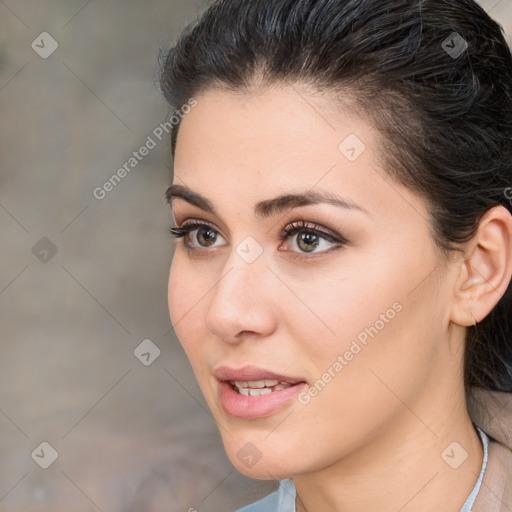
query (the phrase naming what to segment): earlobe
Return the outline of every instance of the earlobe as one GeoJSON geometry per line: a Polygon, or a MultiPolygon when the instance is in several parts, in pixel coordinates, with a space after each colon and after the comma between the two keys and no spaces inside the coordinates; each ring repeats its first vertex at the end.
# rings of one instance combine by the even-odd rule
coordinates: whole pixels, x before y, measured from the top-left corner
{"type": "Polygon", "coordinates": [[[451,316],[452,322],[462,326],[470,326],[486,317],[503,296],[510,282],[512,274],[512,216],[508,210],[502,206],[494,206],[483,215],[476,233],[472,239],[467,243],[466,254],[461,270],[454,289],[455,298],[451,316]]]}

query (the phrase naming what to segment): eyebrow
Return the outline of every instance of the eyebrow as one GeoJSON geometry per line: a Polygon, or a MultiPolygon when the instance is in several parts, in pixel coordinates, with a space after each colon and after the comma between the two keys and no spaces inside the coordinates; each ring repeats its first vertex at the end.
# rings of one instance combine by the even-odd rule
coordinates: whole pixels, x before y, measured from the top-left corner
{"type": "MultiPolygon", "coordinates": [[[[346,209],[354,210],[369,214],[366,209],[349,199],[324,190],[320,191],[310,191],[312,190],[301,193],[293,193],[283,194],[275,198],[258,202],[254,208],[255,217],[266,218],[280,213],[287,209],[323,203],[329,204],[346,209]]],[[[210,200],[189,188],[185,186],[175,184],[170,186],[167,190],[165,194],[168,204],[172,207],[173,201],[179,198],[213,215],[217,215],[214,205],[210,200]]]]}

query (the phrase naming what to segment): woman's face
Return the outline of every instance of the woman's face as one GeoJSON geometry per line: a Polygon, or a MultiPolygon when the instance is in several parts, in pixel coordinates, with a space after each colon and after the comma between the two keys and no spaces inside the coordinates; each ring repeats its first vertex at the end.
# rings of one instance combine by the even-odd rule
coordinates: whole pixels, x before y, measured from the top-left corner
{"type": "Polygon", "coordinates": [[[178,240],[171,269],[168,289],[171,320],[218,426],[228,455],[238,470],[254,478],[279,479],[324,468],[384,435],[403,420],[404,404],[413,410],[430,393],[447,384],[446,364],[439,355],[439,346],[447,335],[453,279],[443,274],[429,231],[427,208],[423,200],[391,180],[377,163],[378,134],[369,124],[345,111],[335,115],[328,100],[285,86],[250,96],[210,90],[197,97],[198,104],[182,121],[176,150],[174,184],[187,188],[206,199],[206,204],[184,199],[177,190],[172,203],[176,224],[206,223],[178,240]],[[291,195],[338,198],[340,203],[297,200],[274,200],[291,195]],[[297,226],[298,230],[282,237],[282,230],[297,226]],[[250,383],[232,386],[231,380],[250,383]]]}

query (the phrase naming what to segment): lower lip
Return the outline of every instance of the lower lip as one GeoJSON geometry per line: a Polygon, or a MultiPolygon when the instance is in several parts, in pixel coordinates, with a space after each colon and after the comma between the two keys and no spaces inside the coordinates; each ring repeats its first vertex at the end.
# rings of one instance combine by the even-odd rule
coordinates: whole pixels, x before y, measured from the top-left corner
{"type": "Polygon", "coordinates": [[[234,390],[229,382],[223,381],[219,381],[219,398],[224,409],[229,415],[240,418],[247,419],[253,419],[267,416],[275,412],[293,399],[306,387],[306,383],[299,383],[285,389],[271,392],[273,393],[257,396],[246,396],[241,394],[234,390]]]}

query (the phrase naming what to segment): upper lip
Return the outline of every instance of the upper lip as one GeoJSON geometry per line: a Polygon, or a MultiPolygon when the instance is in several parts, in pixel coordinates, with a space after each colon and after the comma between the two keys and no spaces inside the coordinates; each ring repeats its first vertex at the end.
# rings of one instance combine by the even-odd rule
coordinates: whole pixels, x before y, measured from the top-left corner
{"type": "Polygon", "coordinates": [[[235,369],[227,366],[219,366],[214,369],[213,373],[216,378],[222,381],[236,381],[241,382],[254,381],[266,379],[271,379],[292,384],[306,381],[304,379],[283,375],[278,373],[253,366],[245,366],[239,369],[235,369]]]}

